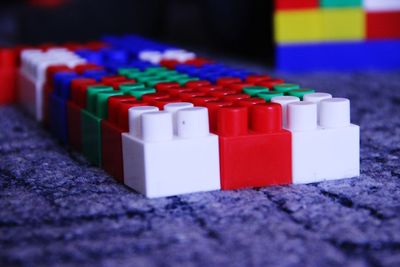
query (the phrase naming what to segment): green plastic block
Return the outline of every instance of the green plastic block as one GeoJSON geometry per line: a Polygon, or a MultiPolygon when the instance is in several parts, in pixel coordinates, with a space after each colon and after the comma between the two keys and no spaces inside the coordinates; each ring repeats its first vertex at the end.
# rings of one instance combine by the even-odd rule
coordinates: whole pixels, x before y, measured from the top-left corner
{"type": "Polygon", "coordinates": [[[328,8],[333,7],[331,8],[346,7],[361,7],[362,5],[362,0],[320,0],[320,6],[324,8],[328,8]]]}
{"type": "Polygon", "coordinates": [[[105,92],[101,92],[97,94],[96,109],[96,116],[103,119],[108,117],[108,98],[112,96],[121,95],[123,95],[123,92],[119,91],[107,92],[109,91],[105,92]]]}
{"type": "Polygon", "coordinates": [[[302,100],[304,95],[306,94],[315,93],[315,90],[314,89],[302,88],[304,89],[300,89],[289,91],[287,94],[291,96],[295,96],[300,98],[302,100]]]}
{"type": "Polygon", "coordinates": [[[177,75],[182,74],[174,70],[168,70],[166,71],[165,71],[157,73],[158,76],[162,78],[167,78],[172,75],[177,75]]]}
{"type": "Polygon", "coordinates": [[[82,152],[85,156],[91,163],[101,167],[101,119],[90,112],[86,110],[81,110],[81,124],[82,148],[82,152]]]}
{"type": "Polygon", "coordinates": [[[259,93],[258,92],[257,97],[262,98],[268,102],[270,102],[273,97],[280,96],[284,96],[284,93],[282,92],[272,91],[268,91],[270,92],[265,92],[259,93]]]}
{"type": "Polygon", "coordinates": [[[243,92],[253,97],[260,93],[267,92],[270,90],[266,87],[262,86],[248,86],[243,88],[243,92]]]}
{"type": "Polygon", "coordinates": [[[131,72],[133,73],[129,73],[125,76],[129,79],[135,79],[135,80],[139,79],[143,77],[148,77],[152,75],[156,76],[154,75],[156,74],[151,74],[143,72],[131,72]]]}
{"type": "Polygon", "coordinates": [[[193,77],[189,78],[182,78],[175,80],[175,81],[181,85],[181,86],[186,84],[187,82],[191,81],[195,81],[199,80],[199,78],[193,77]]]}
{"type": "Polygon", "coordinates": [[[146,82],[162,79],[157,75],[148,74],[147,76],[138,77],[136,80],[141,83],[148,83],[146,82]]]}
{"type": "Polygon", "coordinates": [[[273,86],[273,89],[276,91],[285,93],[291,91],[291,90],[295,90],[300,89],[300,85],[296,84],[282,83],[284,84],[281,84],[273,86]]]}
{"type": "Polygon", "coordinates": [[[130,73],[136,73],[140,72],[140,69],[136,68],[121,68],[119,69],[118,70],[118,74],[121,75],[125,76],[129,74],[130,73]]]}
{"type": "Polygon", "coordinates": [[[124,93],[125,93],[132,90],[140,89],[144,89],[146,87],[144,83],[130,83],[126,84],[123,84],[119,85],[119,90],[123,92],[124,93]]]}
{"type": "Polygon", "coordinates": [[[136,97],[136,99],[140,100],[141,99],[143,95],[153,93],[154,93],[157,91],[153,88],[143,88],[145,89],[140,89],[132,90],[127,92],[126,95],[130,95],[136,97]]]}
{"type": "Polygon", "coordinates": [[[169,82],[169,80],[165,79],[157,79],[155,80],[151,80],[146,82],[147,86],[150,87],[154,87],[156,84],[165,82],[169,82]]]}
{"type": "Polygon", "coordinates": [[[86,93],[87,95],[87,97],[86,110],[93,113],[94,115],[96,112],[96,95],[101,92],[112,92],[114,91],[112,87],[110,86],[100,85],[96,85],[98,86],[89,86],[86,93]]]}
{"type": "Polygon", "coordinates": [[[186,74],[178,74],[174,75],[169,75],[166,79],[171,82],[174,82],[181,79],[185,79],[190,78],[190,76],[186,74]]]}
{"type": "Polygon", "coordinates": [[[145,69],[144,73],[148,73],[146,74],[153,73],[153,74],[156,73],[163,72],[169,70],[165,67],[149,67],[145,69]]]}

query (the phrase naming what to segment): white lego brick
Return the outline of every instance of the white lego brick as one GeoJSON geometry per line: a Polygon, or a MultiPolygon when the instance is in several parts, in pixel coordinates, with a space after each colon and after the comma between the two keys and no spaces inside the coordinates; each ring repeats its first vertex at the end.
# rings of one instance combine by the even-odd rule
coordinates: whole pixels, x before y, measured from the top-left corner
{"type": "Polygon", "coordinates": [[[162,54],[160,51],[152,50],[145,50],[140,52],[139,51],[138,57],[140,60],[149,62],[153,64],[159,64],[162,59],[162,54]]]}
{"type": "Polygon", "coordinates": [[[194,107],[187,108],[183,106],[179,109],[166,105],[166,109],[175,110],[175,117],[171,111],[155,111],[156,107],[134,107],[129,110],[129,116],[130,132],[122,134],[124,177],[124,184],[149,197],[158,197],[171,196],[188,193],[216,190],[220,189],[219,159],[218,136],[209,133],[208,124],[208,113],[206,108],[194,107]],[[176,134],[173,133],[176,128],[176,134]]]}
{"type": "Polygon", "coordinates": [[[286,112],[288,104],[291,103],[295,102],[300,101],[300,98],[293,96],[276,96],[278,97],[273,97],[271,100],[271,102],[280,104],[282,108],[282,127],[287,128],[287,112],[286,112]]]}
{"type": "Polygon", "coordinates": [[[55,48],[45,52],[38,50],[26,50],[21,53],[21,65],[18,76],[19,100],[23,107],[38,121],[43,121],[44,88],[46,81],[46,73],[48,66],[63,64],[73,67],[86,61],[68,50],[57,48],[55,48]]]}
{"type": "Polygon", "coordinates": [[[369,12],[380,11],[388,11],[386,12],[395,11],[400,11],[400,1],[398,0],[364,0],[363,3],[364,9],[369,12]]]}
{"type": "Polygon", "coordinates": [[[196,57],[195,53],[186,51],[187,50],[179,49],[169,49],[165,51],[164,52],[162,56],[163,59],[172,60],[176,60],[183,63],[184,62],[188,60],[193,59],[196,57]]]}
{"type": "Polygon", "coordinates": [[[305,101],[290,103],[287,108],[288,128],[292,134],[292,153],[293,183],[297,184],[318,182],[326,180],[330,180],[347,178],[359,176],[360,172],[359,159],[359,126],[350,123],[350,100],[342,98],[329,98],[321,100],[319,104],[315,102],[305,101]],[[320,121],[317,123],[317,114],[319,114],[320,121]]]}

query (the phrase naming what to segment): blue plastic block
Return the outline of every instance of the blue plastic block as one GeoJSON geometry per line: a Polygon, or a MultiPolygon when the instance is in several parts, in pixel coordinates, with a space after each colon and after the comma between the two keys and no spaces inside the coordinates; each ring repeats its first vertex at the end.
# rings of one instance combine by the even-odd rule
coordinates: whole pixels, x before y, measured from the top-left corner
{"type": "Polygon", "coordinates": [[[68,142],[68,138],[67,117],[67,105],[65,99],[57,95],[54,92],[50,94],[49,101],[49,117],[50,129],[53,133],[59,140],[65,144],[68,142]]]}
{"type": "Polygon", "coordinates": [[[276,65],[278,70],[283,71],[306,71],[329,70],[338,71],[361,70],[373,69],[378,70],[387,70],[400,69],[400,40],[387,40],[383,41],[346,42],[312,44],[281,44],[277,46],[276,57],[276,65]]]}
{"type": "Polygon", "coordinates": [[[83,71],[83,76],[87,78],[91,78],[97,80],[95,81],[100,81],[102,77],[109,75],[109,73],[103,70],[88,70],[84,72],[83,71]]]}

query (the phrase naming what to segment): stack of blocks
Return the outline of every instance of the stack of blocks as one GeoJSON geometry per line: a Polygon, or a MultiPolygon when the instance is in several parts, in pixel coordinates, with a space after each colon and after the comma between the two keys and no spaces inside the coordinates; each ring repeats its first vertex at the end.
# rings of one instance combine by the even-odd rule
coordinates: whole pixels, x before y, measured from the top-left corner
{"type": "Polygon", "coordinates": [[[298,71],[327,70],[392,69],[400,69],[400,1],[396,0],[276,0],[274,20],[276,49],[276,65],[279,70],[298,71]]]}
{"type": "Polygon", "coordinates": [[[41,122],[62,142],[83,153],[91,163],[103,168],[118,181],[149,197],[161,197],[202,191],[239,189],[243,188],[306,183],[359,176],[359,127],[350,123],[350,100],[341,98],[333,98],[330,94],[318,92],[265,74],[254,73],[244,69],[230,67],[198,56],[194,53],[130,35],[121,37],[105,37],[102,45],[73,48],[42,48],[21,50],[19,58],[21,62],[18,75],[20,103],[37,121],[41,122]]]}

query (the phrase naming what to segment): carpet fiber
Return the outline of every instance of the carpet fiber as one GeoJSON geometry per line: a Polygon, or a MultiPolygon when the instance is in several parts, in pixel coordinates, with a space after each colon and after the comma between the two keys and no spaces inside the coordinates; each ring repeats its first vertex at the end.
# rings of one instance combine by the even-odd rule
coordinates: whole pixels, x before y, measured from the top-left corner
{"type": "Polygon", "coordinates": [[[352,105],[352,121],[361,126],[361,177],[315,184],[194,194],[149,200],[118,183],[100,169],[93,167],[80,155],[62,146],[35,122],[14,106],[0,107],[0,266],[247,266],[400,266],[400,73],[381,73],[367,72],[347,74],[326,73],[301,75],[283,75],[283,77],[319,91],[331,92],[336,96],[350,97],[352,105]]]}

